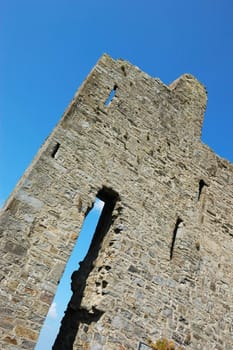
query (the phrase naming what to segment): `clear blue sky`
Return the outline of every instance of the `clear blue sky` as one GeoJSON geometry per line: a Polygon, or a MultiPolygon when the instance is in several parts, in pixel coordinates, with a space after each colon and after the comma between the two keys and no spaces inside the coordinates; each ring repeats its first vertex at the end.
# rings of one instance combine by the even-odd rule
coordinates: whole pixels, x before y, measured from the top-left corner
{"type": "Polygon", "coordinates": [[[105,52],[116,58],[120,57],[130,61],[152,76],[157,77],[168,84],[184,73],[191,73],[207,86],[209,100],[204,125],[202,139],[221,156],[233,162],[233,0],[227,0],[94,0],[34,0],[0,0],[0,159],[1,163],[0,180],[0,199],[1,203],[7,197],[45,139],[56,124],[81,83],[101,55],[105,52]]]}

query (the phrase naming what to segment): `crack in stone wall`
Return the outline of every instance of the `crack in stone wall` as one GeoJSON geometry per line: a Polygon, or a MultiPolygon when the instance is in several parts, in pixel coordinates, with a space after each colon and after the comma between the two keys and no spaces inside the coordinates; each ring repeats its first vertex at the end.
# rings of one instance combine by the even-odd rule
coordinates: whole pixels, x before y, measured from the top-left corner
{"type": "MultiPolygon", "coordinates": [[[[102,242],[110,227],[113,221],[112,213],[116,202],[119,196],[111,189],[104,188],[98,192],[97,197],[105,203],[87,254],[82,262],[80,262],[80,266],[78,270],[73,272],[71,287],[73,294],[69,303],[63,319],[61,325],[58,335],[53,346],[53,350],[72,350],[74,341],[80,325],[80,323],[88,325],[93,322],[97,322],[103,314],[105,310],[98,310],[95,304],[93,304],[94,300],[89,300],[92,306],[88,310],[82,307],[82,300],[85,293],[86,283],[89,275],[93,268],[95,262],[98,257],[102,242]]],[[[106,287],[106,281],[102,281],[102,288],[106,287]]],[[[93,295],[88,296],[94,299],[93,295]]]]}

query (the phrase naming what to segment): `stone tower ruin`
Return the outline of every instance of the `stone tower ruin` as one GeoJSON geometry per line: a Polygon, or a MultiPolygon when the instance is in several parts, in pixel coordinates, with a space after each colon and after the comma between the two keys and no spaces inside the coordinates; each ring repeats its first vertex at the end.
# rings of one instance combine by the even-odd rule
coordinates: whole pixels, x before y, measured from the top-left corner
{"type": "Polygon", "coordinates": [[[217,156],[211,149],[199,140],[206,103],[206,90],[192,75],[184,75],[167,87],[160,80],[151,77],[126,61],[115,60],[104,54],[77,93],[57,126],[41,148],[30,166],[21,179],[1,212],[1,237],[0,350],[34,349],[41,328],[65,266],[85,217],[92,206],[96,196],[104,201],[105,205],[88,254],[72,278],[73,295],[69,304],[53,349],[58,350],[134,350],[145,348],[148,340],[154,341],[162,336],[171,339],[188,350],[233,350],[233,165],[217,156]]]}

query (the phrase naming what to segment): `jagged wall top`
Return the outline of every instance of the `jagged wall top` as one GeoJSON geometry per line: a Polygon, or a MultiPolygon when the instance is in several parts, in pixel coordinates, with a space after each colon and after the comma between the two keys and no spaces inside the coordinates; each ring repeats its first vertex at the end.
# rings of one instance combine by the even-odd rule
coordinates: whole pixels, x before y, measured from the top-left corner
{"type": "MultiPolygon", "coordinates": [[[[104,89],[92,97],[96,99],[103,98],[97,101],[102,107],[106,98],[106,92],[116,84],[119,88],[115,96],[121,98],[121,89],[126,97],[128,97],[128,104],[140,95],[145,104],[148,102],[154,104],[158,103],[159,99],[163,99],[160,103],[169,105],[170,101],[171,114],[176,114],[176,109],[183,110],[182,118],[178,120],[177,117],[170,116],[172,122],[181,126],[184,132],[183,136],[188,135],[200,138],[202,124],[207,101],[207,95],[205,87],[194,77],[190,74],[184,74],[169,85],[165,85],[161,80],[150,76],[129,62],[122,59],[113,60],[109,55],[104,54],[97,63],[90,74],[95,70],[101,74],[107,75],[108,79],[108,85],[105,92],[104,89]]],[[[169,119],[168,115],[165,116],[161,115],[161,119],[169,119]]],[[[166,125],[169,127],[169,120],[166,125]]],[[[162,108],[159,104],[157,108],[162,108]]]]}

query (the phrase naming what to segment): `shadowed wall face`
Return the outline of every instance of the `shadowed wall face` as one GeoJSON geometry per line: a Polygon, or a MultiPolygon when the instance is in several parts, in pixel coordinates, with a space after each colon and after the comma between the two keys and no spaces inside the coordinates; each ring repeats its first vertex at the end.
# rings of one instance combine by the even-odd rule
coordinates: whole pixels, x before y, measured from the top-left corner
{"type": "Polygon", "coordinates": [[[105,54],[97,64],[79,90],[58,125],[39,151],[33,162],[20,181],[1,214],[1,279],[0,346],[5,349],[33,349],[62,273],[87,212],[97,194],[108,204],[95,238],[83,266],[84,271],[74,272],[71,284],[73,295],[53,349],[129,350],[137,349],[139,342],[146,343],[148,337],[154,341],[161,336],[174,339],[177,343],[191,350],[205,348],[227,349],[232,347],[232,290],[233,170],[233,165],[219,158],[199,140],[206,101],[205,88],[191,75],[184,75],[168,87],[159,80],[151,77],[125,61],[112,59],[105,54]],[[79,284],[85,274],[84,283],[79,284]]]}

